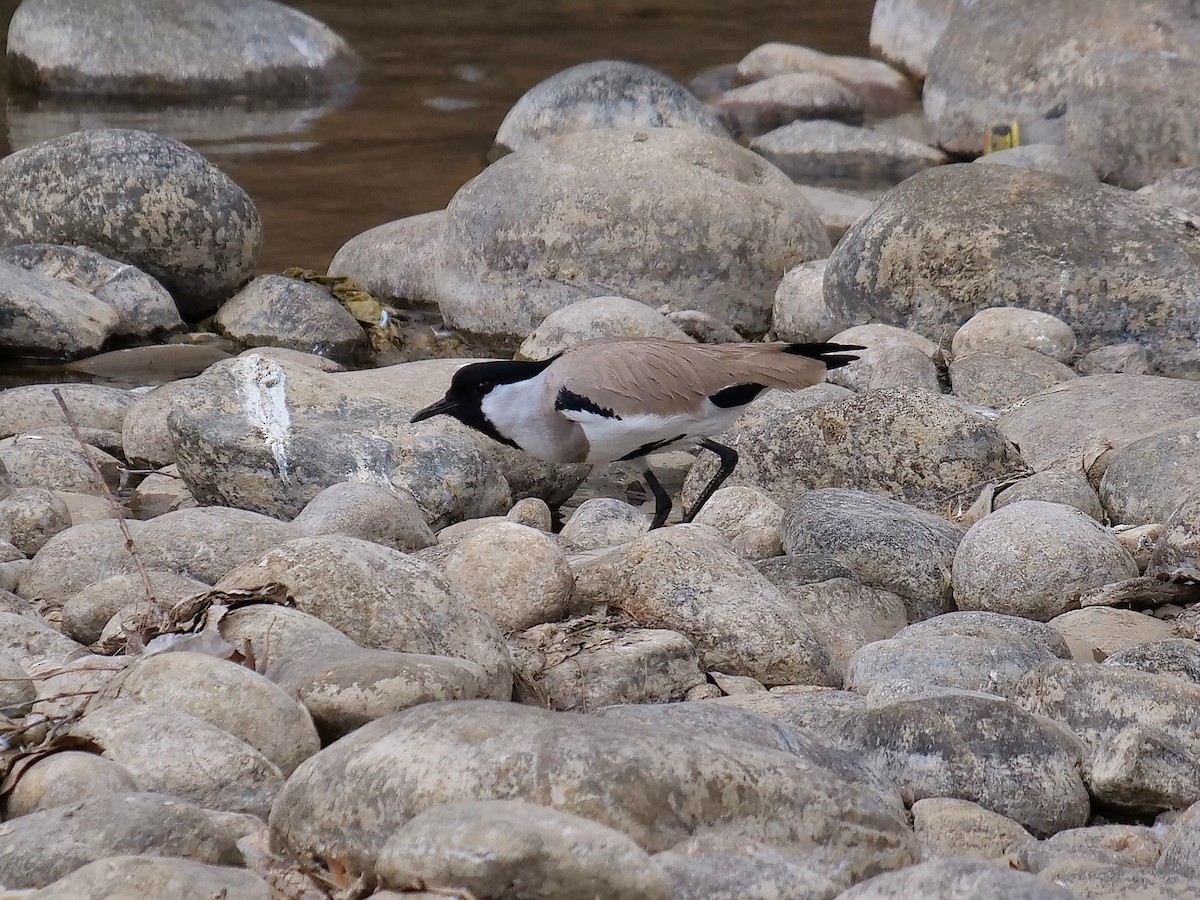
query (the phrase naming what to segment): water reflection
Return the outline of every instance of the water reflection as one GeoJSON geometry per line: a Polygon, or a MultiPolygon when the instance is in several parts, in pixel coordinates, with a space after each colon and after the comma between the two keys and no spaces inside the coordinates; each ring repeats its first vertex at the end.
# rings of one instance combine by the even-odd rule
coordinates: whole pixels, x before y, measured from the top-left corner
{"type": "Polygon", "coordinates": [[[212,103],[173,103],[121,100],[76,96],[50,97],[9,97],[6,110],[8,141],[13,151],[79,130],[97,128],[125,128],[152,131],[171,137],[203,151],[238,157],[268,152],[299,153],[313,149],[320,143],[311,136],[315,121],[352,101],[355,88],[349,86],[325,98],[291,98],[282,101],[260,98],[240,97],[212,103]]]}

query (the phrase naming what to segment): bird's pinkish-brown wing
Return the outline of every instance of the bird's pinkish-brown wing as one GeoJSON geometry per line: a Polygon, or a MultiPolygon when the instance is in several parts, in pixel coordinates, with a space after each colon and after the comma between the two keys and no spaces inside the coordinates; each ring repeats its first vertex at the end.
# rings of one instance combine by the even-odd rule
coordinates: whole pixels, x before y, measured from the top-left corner
{"type": "Polygon", "coordinates": [[[619,415],[646,413],[665,416],[695,411],[713,394],[731,385],[753,383],[775,388],[802,388],[822,381],[826,370],[821,361],[783,352],[784,343],[756,343],[711,345],[648,339],[602,339],[568,349],[551,371],[554,382],[546,386],[554,395],[563,388],[619,415]]]}

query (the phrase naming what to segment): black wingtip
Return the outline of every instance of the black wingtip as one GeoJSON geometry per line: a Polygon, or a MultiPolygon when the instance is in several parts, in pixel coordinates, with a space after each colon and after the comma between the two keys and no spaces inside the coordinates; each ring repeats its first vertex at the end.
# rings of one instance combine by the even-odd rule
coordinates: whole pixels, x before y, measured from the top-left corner
{"type": "Polygon", "coordinates": [[[853,352],[867,349],[865,346],[830,342],[819,342],[815,343],[791,343],[784,348],[784,352],[795,355],[803,356],[823,362],[827,369],[840,368],[859,359],[853,352]]]}

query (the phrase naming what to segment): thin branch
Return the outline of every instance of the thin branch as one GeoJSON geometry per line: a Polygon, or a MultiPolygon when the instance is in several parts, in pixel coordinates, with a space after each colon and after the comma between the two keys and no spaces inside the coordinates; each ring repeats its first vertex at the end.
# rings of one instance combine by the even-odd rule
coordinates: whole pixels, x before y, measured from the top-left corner
{"type": "Polygon", "coordinates": [[[125,540],[125,548],[133,559],[143,585],[147,602],[153,607],[158,605],[154,589],[147,571],[136,549],[132,534],[129,529],[123,509],[113,494],[96,461],[89,444],[85,441],[77,422],[57,386],[51,391],[62,411],[65,420],[82,449],[85,458],[89,466],[98,479],[118,523],[119,528],[125,540]]]}

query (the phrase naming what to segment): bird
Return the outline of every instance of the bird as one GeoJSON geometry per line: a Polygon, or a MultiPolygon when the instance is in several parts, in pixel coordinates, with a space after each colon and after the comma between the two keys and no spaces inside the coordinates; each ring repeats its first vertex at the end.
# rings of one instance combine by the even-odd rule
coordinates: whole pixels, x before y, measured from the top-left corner
{"type": "Polygon", "coordinates": [[[411,423],[448,415],[492,439],[548,462],[601,464],[619,461],[637,462],[656,502],[650,529],[663,527],[672,509],[671,497],[645,461],[649,454],[675,448],[701,448],[716,454],[721,466],[681,521],[690,523],[738,464],[738,453],[734,449],[711,439],[731,426],[749,404],[767,389],[798,389],[821,383],[827,371],[856,361],[860,345],[832,343],[757,342],[706,344],[650,338],[602,338],[580,343],[542,361],[504,360],[470,363],[456,370],[444,398],[414,413],[411,423]]]}

